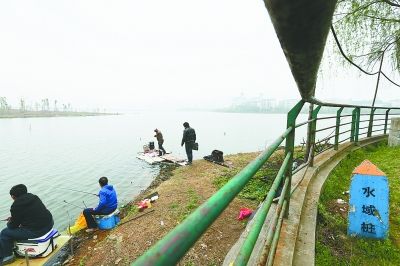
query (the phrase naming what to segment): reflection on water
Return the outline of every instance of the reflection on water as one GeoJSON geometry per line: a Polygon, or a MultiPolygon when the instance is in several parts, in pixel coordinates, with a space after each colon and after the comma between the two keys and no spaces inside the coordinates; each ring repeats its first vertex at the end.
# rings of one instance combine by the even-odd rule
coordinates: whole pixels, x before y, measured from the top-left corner
{"type": "MultiPolygon", "coordinates": [[[[28,190],[41,198],[53,214],[56,225],[60,228],[64,228],[68,225],[69,219],[73,220],[84,206],[94,207],[98,200],[96,196],[65,190],[74,189],[95,193],[99,191],[98,177],[107,176],[116,189],[121,202],[130,200],[150,183],[159,170],[158,166],[151,166],[135,158],[136,153],[142,149],[143,144],[154,140],[154,129],[159,127],[165,138],[164,148],[185,159],[184,149],[180,145],[183,128],[182,123],[187,121],[195,128],[200,148],[194,155],[196,160],[218,148],[226,154],[260,150],[277,138],[284,130],[286,122],[286,114],[237,114],[202,112],[166,112],[162,113],[148,112],[118,116],[72,117],[13,119],[0,119],[0,182],[3,193],[0,194],[0,218],[6,218],[9,214],[9,207],[13,203],[7,191],[14,185],[22,182],[28,186],[28,190]],[[66,205],[64,200],[78,206],[66,205]]],[[[298,141],[304,134],[305,127],[298,135],[298,141]]]]}

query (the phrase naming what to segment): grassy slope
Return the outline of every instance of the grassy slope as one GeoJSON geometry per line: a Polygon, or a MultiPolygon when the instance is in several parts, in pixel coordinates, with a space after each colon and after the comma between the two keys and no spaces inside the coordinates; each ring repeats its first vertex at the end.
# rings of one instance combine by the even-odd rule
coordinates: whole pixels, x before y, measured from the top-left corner
{"type": "MultiPolygon", "coordinates": [[[[284,157],[284,151],[279,151],[274,153],[268,161],[250,180],[239,194],[239,197],[245,199],[256,200],[260,202],[264,199],[268,192],[276,176],[280,166],[282,164],[284,157]]],[[[226,168],[223,174],[214,180],[214,184],[219,188],[226,184],[230,179],[242,169],[236,168],[231,168],[233,169],[226,168]]],[[[238,160],[248,161],[248,159],[244,156],[238,160]]]]}
{"type": "Polygon", "coordinates": [[[400,265],[400,165],[399,161],[400,155],[400,147],[394,148],[390,148],[382,144],[377,146],[361,149],[352,153],[337,166],[331,174],[326,182],[323,194],[321,196],[319,206],[316,253],[316,265],[400,265]],[[329,207],[331,202],[340,198],[348,201],[348,196],[343,196],[341,192],[349,190],[351,174],[352,170],[361,163],[366,158],[379,167],[387,176],[389,181],[390,197],[390,226],[389,239],[382,241],[351,238],[347,236],[347,219],[338,214],[333,212],[329,207]]]}

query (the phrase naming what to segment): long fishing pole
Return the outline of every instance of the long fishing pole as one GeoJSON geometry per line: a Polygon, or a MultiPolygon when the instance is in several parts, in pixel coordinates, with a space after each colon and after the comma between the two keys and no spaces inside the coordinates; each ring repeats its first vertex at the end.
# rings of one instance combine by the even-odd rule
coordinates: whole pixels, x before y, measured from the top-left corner
{"type": "Polygon", "coordinates": [[[127,223],[137,219],[143,216],[153,212],[156,210],[153,209],[149,211],[141,214],[135,217],[125,221],[119,224],[118,226],[120,226],[127,223]]]}
{"type": "Polygon", "coordinates": [[[98,196],[98,194],[88,192],[79,190],[72,189],[66,188],[62,188],[58,187],[58,189],[67,190],[71,191],[78,192],[86,194],[95,195],[93,196],[98,196]]]}
{"type": "Polygon", "coordinates": [[[65,199],[63,202],[70,205],[80,209],[85,209],[80,206],[74,204],[66,201],[65,199]]]}

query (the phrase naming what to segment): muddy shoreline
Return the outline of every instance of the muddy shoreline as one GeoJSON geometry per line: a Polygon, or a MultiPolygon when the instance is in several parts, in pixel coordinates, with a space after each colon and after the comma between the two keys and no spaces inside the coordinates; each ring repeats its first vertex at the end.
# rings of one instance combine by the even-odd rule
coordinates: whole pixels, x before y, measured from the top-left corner
{"type": "MultiPolygon", "coordinates": [[[[101,241],[105,239],[109,233],[108,231],[97,231],[95,240],[92,234],[87,234],[84,229],[73,235],[69,244],[63,247],[59,254],[47,262],[46,265],[69,265],[69,263],[74,261],[73,257],[76,251],[83,247],[87,246],[89,242],[94,240],[101,241]]],[[[141,190],[141,192],[130,201],[124,205],[119,208],[121,221],[130,214],[131,209],[136,207],[138,202],[139,202],[148,194],[153,190],[157,188],[161,183],[169,179],[173,176],[173,172],[178,166],[174,164],[160,164],[160,171],[158,175],[157,175],[146,189],[141,190]]],[[[145,211],[142,213],[138,213],[138,216],[147,212],[145,211]]]]}
{"type": "MultiPolygon", "coordinates": [[[[120,225],[111,230],[98,230],[89,234],[83,230],[74,235],[72,242],[74,254],[66,253],[55,265],[81,266],[102,265],[129,265],[180,223],[200,205],[218,190],[215,180],[233,169],[242,169],[247,163],[255,158],[260,153],[232,154],[225,157],[233,163],[233,168],[228,168],[202,160],[195,160],[191,166],[181,167],[171,164],[160,164],[160,171],[148,187],[142,191],[127,204],[119,208],[121,212],[121,221],[120,225]],[[137,206],[140,201],[154,192],[159,192],[160,198],[152,203],[151,208],[139,212],[137,206]]],[[[237,220],[237,216],[240,208],[245,207],[254,209],[259,205],[257,201],[235,198],[215,222],[192,247],[180,261],[181,265],[220,265],[230,248],[237,240],[245,227],[245,222],[237,220]]]]}

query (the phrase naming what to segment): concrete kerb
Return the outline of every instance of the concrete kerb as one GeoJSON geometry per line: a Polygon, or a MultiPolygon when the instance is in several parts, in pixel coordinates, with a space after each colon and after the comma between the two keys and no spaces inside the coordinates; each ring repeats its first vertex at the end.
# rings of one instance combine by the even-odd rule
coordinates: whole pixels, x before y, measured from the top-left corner
{"type": "MultiPolygon", "coordinates": [[[[387,135],[380,135],[369,138],[361,139],[357,146],[349,142],[340,145],[338,151],[329,150],[315,157],[314,167],[306,167],[294,175],[292,179],[292,187],[298,184],[297,188],[293,193],[290,204],[289,218],[284,220],[282,227],[281,234],[275,258],[274,265],[313,265],[315,256],[315,235],[317,208],[318,200],[327,176],[334,167],[350,152],[364,146],[375,143],[387,137],[387,135]],[[320,172],[323,172],[323,178],[319,178],[320,172]],[[316,186],[309,186],[315,182],[316,186]]],[[[264,246],[267,233],[270,226],[270,222],[276,210],[276,204],[273,203],[267,217],[251,256],[248,265],[257,265],[260,256],[264,246]]],[[[253,222],[252,219],[248,224],[238,240],[228,253],[222,265],[231,265],[238,253],[253,222]]]]}
{"type": "MultiPolygon", "coordinates": [[[[387,135],[380,135],[369,138],[361,139],[356,147],[353,143],[345,143],[339,146],[338,151],[330,150],[316,156],[314,167],[309,167],[303,179],[292,196],[290,209],[289,218],[284,220],[282,227],[281,234],[275,258],[274,265],[314,265],[315,257],[315,235],[317,207],[319,196],[327,177],[332,169],[350,152],[364,146],[375,143],[384,139],[387,135]],[[311,181],[317,186],[309,186],[311,181]],[[324,174],[320,178],[321,171],[324,174]]],[[[292,177],[296,180],[296,175],[301,175],[305,173],[301,171],[292,177]]]]}

